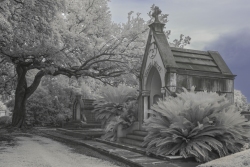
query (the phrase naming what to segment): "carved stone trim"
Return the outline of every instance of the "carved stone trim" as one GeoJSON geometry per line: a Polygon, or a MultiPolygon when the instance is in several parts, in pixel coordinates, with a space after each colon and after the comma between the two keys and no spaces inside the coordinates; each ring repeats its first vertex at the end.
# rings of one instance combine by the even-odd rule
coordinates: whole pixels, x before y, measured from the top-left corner
{"type": "Polygon", "coordinates": [[[142,95],[143,97],[148,96],[150,96],[150,90],[142,90],[142,95]]]}

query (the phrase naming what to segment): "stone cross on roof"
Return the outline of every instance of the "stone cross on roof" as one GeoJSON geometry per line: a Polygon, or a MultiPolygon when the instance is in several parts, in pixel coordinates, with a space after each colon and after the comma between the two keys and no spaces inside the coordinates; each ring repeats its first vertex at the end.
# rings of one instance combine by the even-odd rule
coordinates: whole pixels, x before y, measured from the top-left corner
{"type": "Polygon", "coordinates": [[[161,13],[162,12],[159,8],[158,6],[155,6],[153,10],[152,17],[156,18],[155,19],[154,23],[155,22],[160,22],[158,17],[161,13]]]}

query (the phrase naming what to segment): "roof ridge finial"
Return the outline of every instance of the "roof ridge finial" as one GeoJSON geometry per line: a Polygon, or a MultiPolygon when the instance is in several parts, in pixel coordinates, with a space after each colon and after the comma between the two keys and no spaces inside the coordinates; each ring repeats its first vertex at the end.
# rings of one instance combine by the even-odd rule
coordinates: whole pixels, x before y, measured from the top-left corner
{"type": "Polygon", "coordinates": [[[159,15],[160,15],[162,11],[160,10],[158,6],[155,6],[153,9],[152,17],[156,18],[155,19],[154,22],[157,23],[161,23],[159,20],[159,15]]]}

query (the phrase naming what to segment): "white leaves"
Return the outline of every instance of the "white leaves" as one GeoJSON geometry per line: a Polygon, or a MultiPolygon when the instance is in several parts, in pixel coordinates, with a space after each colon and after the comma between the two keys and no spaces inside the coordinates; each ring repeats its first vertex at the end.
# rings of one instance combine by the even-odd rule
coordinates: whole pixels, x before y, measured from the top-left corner
{"type": "Polygon", "coordinates": [[[1,100],[0,103],[0,111],[5,111],[7,108],[1,100]]]}
{"type": "Polygon", "coordinates": [[[234,90],[234,103],[238,110],[241,111],[245,111],[249,110],[247,98],[244,96],[240,90],[234,90]]]}
{"type": "Polygon", "coordinates": [[[172,42],[174,43],[169,43],[170,45],[171,46],[179,48],[183,48],[187,45],[190,44],[191,38],[188,36],[185,37],[185,39],[183,34],[181,34],[180,37],[179,41],[178,39],[176,39],[172,42]]]}
{"type": "Polygon", "coordinates": [[[13,30],[11,25],[4,16],[4,14],[3,16],[0,12],[0,48],[5,47],[6,47],[12,42],[13,38],[12,32],[13,30]]]}

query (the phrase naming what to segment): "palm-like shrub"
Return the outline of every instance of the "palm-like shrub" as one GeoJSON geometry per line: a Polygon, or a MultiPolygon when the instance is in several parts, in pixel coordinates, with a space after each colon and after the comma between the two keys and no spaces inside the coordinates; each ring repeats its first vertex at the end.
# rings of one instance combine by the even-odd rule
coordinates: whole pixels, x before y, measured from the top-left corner
{"type": "Polygon", "coordinates": [[[136,96],[137,92],[135,88],[129,87],[124,85],[120,85],[117,87],[113,87],[107,86],[103,89],[101,94],[102,98],[94,102],[94,110],[91,112],[95,112],[95,117],[97,120],[101,120],[103,126],[106,133],[105,134],[105,135],[101,138],[106,140],[115,141],[117,137],[117,129],[119,125],[122,125],[122,128],[125,129],[129,127],[133,122],[137,120],[137,111],[138,107],[137,105],[136,96]]]}
{"type": "Polygon", "coordinates": [[[110,119],[107,123],[105,129],[104,128],[105,133],[102,137],[102,139],[112,141],[116,141],[117,137],[117,132],[119,124],[120,125],[122,125],[122,129],[126,129],[130,127],[133,123],[133,122],[137,120],[137,112],[138,108],[137,101],[131,101],[124,104],[122,109],[123,111],[119,116],[115,116],[110,119]]]}
{"type": "Polygon", "coordinates": [[[216,93],[200,92],[194,93],[194,86],[189,93],[185,88],[183,93],[177,94],[176,98],[172,97],[168,97],[164,100],[158,102],[158,104],[152,106],[151,117],[145,121],[144,126],[149,133],[145,138],[144,145],[147,145],[147,151],[162,155],[180,155],[184,157],[195,157],[197,161],[204,162],[233,153],[240,151],[245,142],[244,140],[249,137],[246,127],[250,127],[250,123],[242,116],[235,109],[224,96],[220,96],[216,93]]]}
{"type": "Polygon", "coordinates": [[[118,85],[120,86],[116,87],[107,86],[103,88],[101,94],[102,98],[99,99],[94,102],[94,110],[91,111],[95,113],[95,117],[97,120],[101,120],[103,127],[105,127],[109,121],[111,121],[114,117],[119,116],[124,112],[123,108],[125,103],[133,99],[135,99],[136,95],[136,91],[134,88],[123,85],[118,85]]]}

